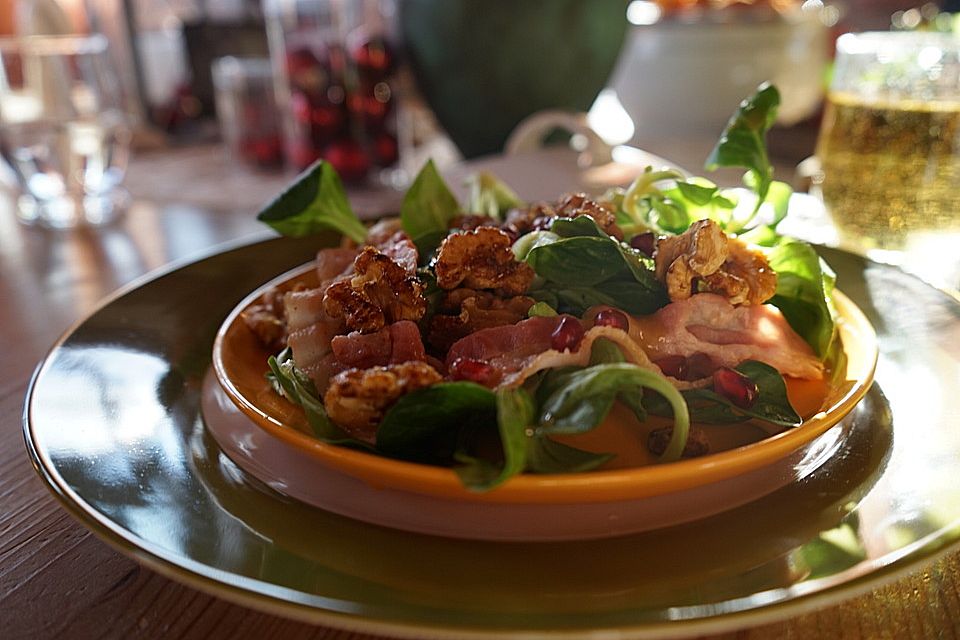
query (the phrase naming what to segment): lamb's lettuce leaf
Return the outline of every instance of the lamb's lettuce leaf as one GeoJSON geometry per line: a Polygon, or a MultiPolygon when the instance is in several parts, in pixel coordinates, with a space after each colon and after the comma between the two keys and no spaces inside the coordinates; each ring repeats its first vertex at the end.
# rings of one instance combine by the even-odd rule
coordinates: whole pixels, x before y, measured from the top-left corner
{"type": "Polygon", "coordinates": [[[765,82],[754,94],[743,101],[728,122],[719,140],[706,161],[706,168],[711,171],[721,167],[741,167],[747,169],[750,183],[758,197],[754,211],[758,211],[766,196],[773,178],[773,168],[767,153],[766,134],[775,122],[780,101],[780,94],[775,86],[765,82]]]}
{"type": "Polygon", "coordinates": [[[836,329],[831,301],[836,275],[810,244],[797,240],[784,240],[767,252],[768,261],[778,277],[776,295],[769,301],[781,311],[793,329],[809,343],[819,357],[823,358],[827,356],[836,336],[836,329]]]}
{"type": "Polygon", "coordinates": [[[427,256],[437,247],[448,232],[451,220],[461,212],[456,198],[440,175],[431,159],[422,168],[407,191],[401,205],[400,217],[403,229],[414,241],[421,257],[427,256]]]}
{"type": "Polygon", "coordinates": [[[545,435],[582,433],[593,429],[605,419],[618,395],[625,394],[640,395],[646,388],[663,396],[673,411],[674,426],[671,440],[660,460],[667,461],[678,460],[684,448],[689,430],[689,415],[683,396],[664,378],[658,374],[631,364],[623,363],[611,363],[591,366],[569,372],[553,382],[554,389],[540,406],[537,433],[545,435]]]}
{"type": "Polygon", "coordinates": [[[548,304],[559,311],[582,315],[589,307],[599,304],[616,306],[632,314],[648,314],[665,305],[668,301],[664,288],[654,275],[651,261],[638,251],[608,235],[588,215],[575,218],[557,218],[548,231],[533,232],[531,241],[524,243],[526,236],[516,242],[513,251],[531,265],[540,279],[529,293],[532,297],[548,304]]]}
{"type": "Polygon", "coordinates": [[[502,220],[510,209],[522,207],[524,203],[508,185],[498,178],[488,172],[480,172],[471,176],[467,181],[468,195],[466,211],[473,214],[479,214],[502,220]]]}
{"type": "MultiPolygon", "coordinates": [[[[776,369],[764,363],[756,361],[745,361],[735,368],[757,385],[758,393],[756,400],[750,408],[744,409],[735,405],[728,399],[709,388],[692,389],[681,392],[689,409],[691,420],[695,422],[713,424],[742,422],[754,418],[781,427],[795,427],[801,424],[802,420],[790,403],[784,379],[776,369]]],[[[648,396],[643,399],[644,407],[651,413],[657,415],[671,415],[671,409],[660,396],[648,396]]]]}
{"type": "Polygon", "coordinates": [[[318,161],[295,179],[291,185],[272,201],[258,214],[257,219],[267,224],[284,236],[299,237],[315,234],[325,230],[337,231],[358,243],[363,242],[368,230],[352,211],[339,175],[328,162],[318,161]]]}
{"type": "Polygon", "coordinates": [[[330,420],[311,379],[295,367],[291,348],[286,348],[275,356],[270,356],[267,362],[269,369],[267,377],[276,392],[291,402],[301,406],[316,438],[332,444],[346,444],[368,448],[367,445],[349,437],[330,420]]]}
{"type": "Polygon", "coordinates": [[[378,451],[388,456],[430,464],[450,464],[458,452],[470,453],[470,444],[474,439],[483,437],[483,432],[495,429],[497,422],[497,403],[495,393],[479,384],[459,381],[439,383],[404,395],[388,410],[378,428],[376,438],[378,451]]]}

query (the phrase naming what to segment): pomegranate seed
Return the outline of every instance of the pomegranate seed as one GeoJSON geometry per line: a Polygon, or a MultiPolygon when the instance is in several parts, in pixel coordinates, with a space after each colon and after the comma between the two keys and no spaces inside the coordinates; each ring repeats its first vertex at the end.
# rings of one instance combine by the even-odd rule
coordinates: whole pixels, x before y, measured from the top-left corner
{"type": "Polygon", "coordinates": [[[687,358],[687,380],[695,380],[711,376],[717,368],[717,366],[709,355],[702,352],[696,352],[687,358]]]}
{"type": "Polygon", "coordinates": [[[563,316],[551,336],[551,348],[557,351],[563,352],[568,350],[575,351],[579,345],[585,332],[579,320],[571,316],[563,316]]]}
{"type": "Polygon", "coordinates": [[[649,257],[653,256],[656,246],[657,239],[655,234],[652,232],[646,232],[634,236],[630,241],[630,245],[631,247],[640,251],[649,257]]]}
{"type": "Polygon", "coordinates": [[[756,401],[759,391],[756,384],[749,378],[736,370],[726,367],[722,367],[713,372],[713,387],[715,392],[725,397],[738,407],[746,409],[752,406],[756,401]]]}
{"type": "Polygon", "coordinates": [[[687,373],[687,359],[681,355],[672,355],[659,359],[654,362],[661,370],[665,375],[670,376],[679,380],[685,380],[687,373]]]}
{"type": "Polygon", "coordinates": [[[625,331],[629,331],[629,320],[626,314],[614,308],[606,308],[599,311],[596,315],[594,321],[595,326],[606,326],[611,327],[625,331]]]}
{"type": "Polygon", "coordinates": [[[464,380],[478,383],[490,387],[495,386],[499,379],[498,371],[490,364],[480,360],[460,357],[454,360],[450,367],[450,375],[453,380],[464,380]]]}

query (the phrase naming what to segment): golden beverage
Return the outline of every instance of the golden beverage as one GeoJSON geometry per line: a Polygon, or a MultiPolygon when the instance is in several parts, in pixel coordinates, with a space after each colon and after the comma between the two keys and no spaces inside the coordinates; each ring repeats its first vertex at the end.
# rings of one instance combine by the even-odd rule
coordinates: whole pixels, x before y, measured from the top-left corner
{"type": "Polygon", "coordinates": [[[823,198],[840,233],[848,241],[866,249],[903,249],[909,235],[915,232],[955,231],[960,229],[960,102],[942,102],[900,101],[883,103],[867,102],[856,96],[836,92],[828,96],[817,152],[823,173],[821,187],[823,198]]]}

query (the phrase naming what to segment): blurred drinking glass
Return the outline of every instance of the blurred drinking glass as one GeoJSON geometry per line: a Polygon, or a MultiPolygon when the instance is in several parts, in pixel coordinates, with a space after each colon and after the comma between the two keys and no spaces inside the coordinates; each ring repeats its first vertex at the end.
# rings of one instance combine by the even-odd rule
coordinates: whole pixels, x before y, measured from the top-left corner
{"type": "Polygon", "coordinates": [[[109,57],[107,40],[99,35],[86,36],[35,36],[0,39],[0,153],[15,175],[20,191],[17,210],[19,219],[28,224],[60,228],[108,223],[125,210],[130,196],[122,187],[130,137],[130,132],[119,82],[109,57]]]}
{"type": "Polygon", "coordinates": [[[275,100],[273,77],[270,60],[266,58],[239,58],[230,56],[216,59],[211,66],[216,110],[222,136],[231,156],[251,167],[264,170],[279,169],[283,166],[283,143],[280,119],[275,100]]]}
{"type": "Polygon", "coordinates": [[[821,170],[814,180],[844,244],[873,257],[901,263],[921,271],[941,270],[936,279],[957,287],[960,271],[946,275],[942,269],[958,270],[957,244],[960,233],[960,39],[951,34],[928,32],[879,32],[842,35],[838,40],[835,66],[816,152],[821,170]]]}

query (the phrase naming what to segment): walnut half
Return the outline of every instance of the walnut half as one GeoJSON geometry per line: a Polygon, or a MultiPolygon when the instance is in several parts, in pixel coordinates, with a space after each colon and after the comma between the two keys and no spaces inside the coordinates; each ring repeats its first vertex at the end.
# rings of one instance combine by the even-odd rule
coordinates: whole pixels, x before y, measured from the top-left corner
{"type": "Polygon", "coordinates": [[[324,405],[331,420],[353,437],[374,444],[376,439],[376,430],[387,410],[403,395],[440,382],[443,378],[434,368],[425,362],[412,361],[404,363],[365,369],[349,369],[338,374],[332,379],[324,397],[324,405]]]}
{"type": "Polygon", "coordinates": [[[416,277],[391,258],[369,246],[363,249],[354,262],[355,274],[348,279],[338,281],[329,286],[323,298],[324,311],[333,318],[344,317],[348,330],[370,333],[380,330],[385,326],[401,320],[419,321],[425,313],[427,303],[423,294],[424,286],[416,277]]]}
{"type": "Polygon", "coordinates": [[[452,233],[440,245],[434,267],[438,286],[443,289],[453,289],[461,286],[472,289],[492,289],[503,295],[511,296],[524,293],[530,285],[535,275],[531,266],[516,260],[511,248],[512,244],[509,236],[498,228],[482,226],[472,231],[452,233]]]}
{"type": "Polygon", "coordinates": [[[656,276],[666,285],[669,297],[674,301],[683,300],[698,292],[711,292],[724,296],[733,304],[757,305],[764,302],[774,295],[777,283],[776,275],[761,252],[751,249],[738,239],[729,237],[713,220],[705,219],[692,224],[683,234],[660,239],[656,246],[655,259],[656,276]]]}

